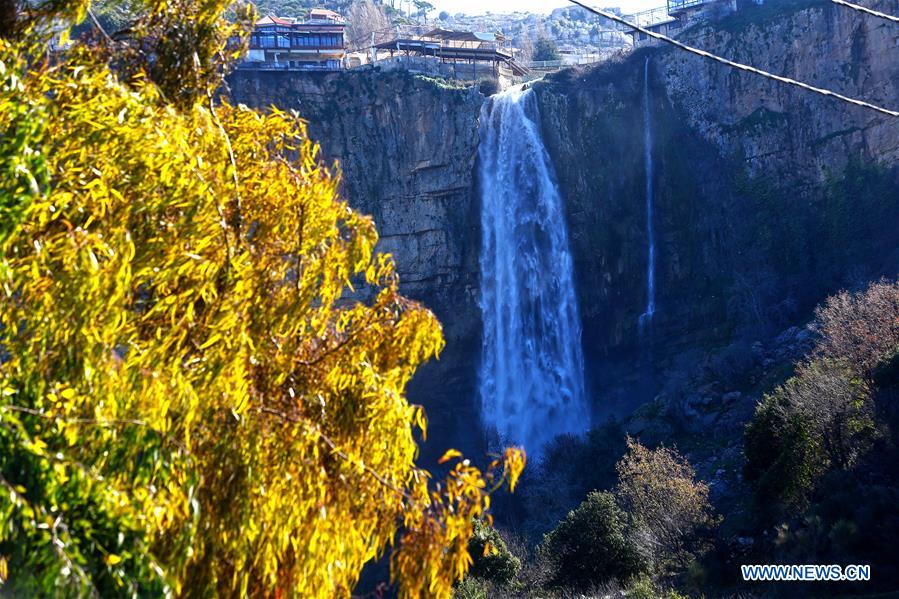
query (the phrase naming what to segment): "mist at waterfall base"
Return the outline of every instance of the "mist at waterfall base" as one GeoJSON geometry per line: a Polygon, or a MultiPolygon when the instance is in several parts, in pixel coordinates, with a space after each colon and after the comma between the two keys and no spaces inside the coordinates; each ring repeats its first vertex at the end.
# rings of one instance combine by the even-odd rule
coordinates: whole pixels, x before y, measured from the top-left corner
{"type": "Polygon", "coordinates": [[[539,455],[543,444],[560,434],[586,432],[591,422],[585,387],[581,328],[573,277],[573,268],[563,208],[554,170],[540,134],[536,97],[531,90],[513,88],[486,101],[480,119],[479,176],[481,207],[480,302],[484,333],[478,383],[484,426],[495,429],[504,443],[522,444],[531,456],[539,455]]]}

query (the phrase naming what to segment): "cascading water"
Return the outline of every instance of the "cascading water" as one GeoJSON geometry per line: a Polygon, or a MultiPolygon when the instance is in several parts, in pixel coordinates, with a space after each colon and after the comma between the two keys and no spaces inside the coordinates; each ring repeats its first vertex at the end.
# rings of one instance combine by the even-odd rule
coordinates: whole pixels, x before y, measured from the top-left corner
{"type": "Polygon", "coordinates": [[[651,103],[649,85],[650,62],[647,57],[644,67],[644,98],[643,105],[644,127],[644,161],[646,176],[645,198],[646,204],[646,229],[648,241],[647,280],[647,301],[645,310],[639,319],[640,330],[644,330],[651,322],[656,309],[655,300],[655,284],[656,254],[654,230],[653,199],[654,190],[653,183],[653,160],[652,151],[653,143],[651,109],[651,103]]]}
{"type": "Polygon", "coordinates": [[[539,453],[544,443],[560,433],[581,433],[589,427],[589,411],[585,395],[580,322],[573,280],[573,268],[562,205],[553,168],[538,127],[538,108],[534,91],[515,88],[493,96],[482,108],[479,153],[480,167],[482,244],[480,257],[481,277],[481,309],[484,328],[483,351],[480,373],[480,394],[485,425],[493,425],[506,441],[522,444],[533,454],[539,453]]]}

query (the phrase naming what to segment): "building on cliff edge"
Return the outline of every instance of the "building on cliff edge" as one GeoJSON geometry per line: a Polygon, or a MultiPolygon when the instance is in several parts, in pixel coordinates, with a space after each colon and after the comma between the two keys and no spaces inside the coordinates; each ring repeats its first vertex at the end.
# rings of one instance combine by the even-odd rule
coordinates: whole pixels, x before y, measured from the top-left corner
{"type": "Polygon", "coordinates": [[[510,40],[502,34],[466,31],[457,31],[435,28],[423,34],[406,36],[399,35],[394,39],[373,46],[372,54],[380,68],[399,68],[462,80],[496,79],[503,88],[515,78],[528,74],[528,69],[514,58],[510,40]]]}
{"type": "Polygon", "coordinates": [[[339,70],[343,67],[346,54],[345,41],[346,21],[338,14],[328,9],[312,9],[305,20],[301,22],[294,18],[287,17],[267,16],[257,21],[251,35],[247,56],[236,66],[241,69],[272,70],[322,71],[339,70]]]}

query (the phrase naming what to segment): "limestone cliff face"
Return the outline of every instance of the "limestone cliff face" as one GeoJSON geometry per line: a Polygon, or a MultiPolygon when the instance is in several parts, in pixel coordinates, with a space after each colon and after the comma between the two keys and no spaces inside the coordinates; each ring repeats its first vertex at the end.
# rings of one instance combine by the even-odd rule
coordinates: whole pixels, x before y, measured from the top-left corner
{"type": "MultiPolygon", "coordinates": [[[[701,363],[723,345],[730,354],[749,354],[749,344],[806,317],[811,306],[835,289],[899,270],[899,233],[894,226],[899,216],[899,120],[733,70],[675,49],[651,48],[589,71],[561,73],[537,84],[544,132],[566,198],[583,316],[586,352],[598,405],[621,407],[647,398],[681,374],[687,364],[701,363]],[[645,306],[647,256],[644,149],[644,66],[649,60],[658,265],[657,276],[658,312],[650,330],[640,336],[637,321],[645,306]]],[[[791,0],[732,15],[711,26],[685,33],[687,43],[774,72],[894,108],[899,107],[899,32],[888,23],[824,2],[791,0]]],[[[879,9],[899,13],[899,1],[883,0],[879,9]]]]}
{"type": "Polygon", "coordinates": [[[470,238],[474,167],[477,148],[477,117],[483,97],[474,88],[454,89],[402,72],[380,73],[368,71],[324,74],[293,74],[281,72],[236,72],[228,80],[233,100],[258,108],[276,106],[282,110],[296,110],[309,124],[309,136],[320,144],[325,164],[337,163],[342,173],[342,192],[353,207],[374,217],[380,236],[380,249],[395,254],[404,290],[410,295],[445,303],[472,272],[467,244],[470,238]]]}
{"type": "Polygon", "coordinates": [[[477,413],[475,408],[476,362],[480,335],[477,303],[478,209],[475,194],[478,116],[483,97],[476,88],[452,88],[440,82],[402,72],[368,71],[333,73],[235,72],[227,80],[232,101],[263,109],[274,105],[283,110],[296,110],[309,124],[309,135],[319,143],[325,164],[337,162],[342,173],[342,193],[352,207],[374,218],[380,237],[379,250],[394,254],[404,294],[427,305],[443,323],[448,346],[439,361],[425,366],[414,380],[410,392],[414,401],[426,404],[434,429],[430,432],[441,441],[456,442],[451,431],[476,431],[477,413]]]}
{"type": "MultiPolygon", "coordinates": [[[[735,71],[676,50],[653,47],[586,71],[565,71],[536,84],[545,142],[552,157],[565,201],[582,315],[587,374],[598,417],[609,410],[621,412],[663,390],[670,394],[696,365],[725,373],[733,364],[753,359],[752,345],[808,317],[810,308],[834,290],[899,270],[899,120],[735,71]],[[644,149],[644,66],[647,60],[653,137],[658,311],[651,327],[640,335],[637,324],[645,305],[647,256],[644,149]]],[[[477,449],[476,368],[480,344],[480,320],[477,307],[479,220],[476,173],[478,113],[484,98],[476,89],[456,89],[402,72],[357,71],[333,74],[237,73],[228,78],[232,100],[263,108],[273,104],[303,114],[327,161],[339,160],[343,173],[343,191],[352,206],[373,216],[381,234],[381,248],[395,254],[405,294],[425,302],[444,323],[448,346],[441,360],[424,368],[414,381],[409,395],[429,409],[437,445],[477,449]]],[[[686,33],[687,42],[735,60],[899,109],[899,32],[893,25],[820,0],[770,0],[763,6],[686,33]]],[[[899,15],[899,0],[882,0],[875,8],[899,15]]]]}
{"type": "MultiPolygon", "coordinates": [[[[663,80],[670,100],[682,109],[689,124],[725,155],[741,158],[750,171],[804,183],[819,183],[840,172],[852,157],[894,165],[899,158],[899,123],[897,119],[859,108],[711,63],[702,58],[678,51],[668,52],[660,60],[663,80]]],[[[895,109],[899,95],[899,31],[892,23],[825,2],[806,2],[810,9],[778,12],[777,3],[769,2],[770,19],[753,21],[739,14],[689,35],[689,42],[700,48],[712,48],[729,58],[820,87],[895,109]]],[[[899,1],[883,0],[865,5],[889,14],[899,14],[899,1]]]]}

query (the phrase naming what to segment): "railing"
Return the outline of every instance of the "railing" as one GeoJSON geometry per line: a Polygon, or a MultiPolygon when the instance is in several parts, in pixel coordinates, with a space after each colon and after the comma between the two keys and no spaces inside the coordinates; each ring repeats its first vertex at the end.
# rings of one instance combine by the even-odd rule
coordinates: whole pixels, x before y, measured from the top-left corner
{"type": "Polygon", "coordinates": [[[528,68],[538,70],[559,69],[571,66],[595,64],[604,60],[603,54],[592,54],[594,55],[571,56],[561,60],[545,61],[532,61],[524,63],[528,68]]]}
{"type": "Polygon", "coordinates": [[[237,68],[241,70],[283,71],[337,71],[342,69],[342,64],[338,61],[331,61],[332,63],[336,62],[336,64],[310,64],[292,65],[284,63],[279,63],[252,61],[244,61],[237,64],[237,68]]]}
{"type": "Polygon", "coordinates": [[[709,3],[715,0],[667,0],[668,12],[681,10],[709,3]]]}
{"type": "MultiPolygon", "coordinates": [[[[678,0],[669,0],[668,6],[658,7],[636,13],[626,16],[627,19],[635,24],[645,27],[664,21],[670,20],[669,10],[672,10],[672,4],[678,0]]],[[[682,0],[692,2],[701,2],[704,0],[682,0]]]]}
{"type": "Polygon", "coordinates": [[[263,45],[251,44],[248,49],[259,50],[270,50],[274,51],[279,50],[290,50],[309,51],[313,52],[319,50],[341,50],[345,49],[345,46],[341,44],[337,45],[320,45],[316,46],[306,45],[280,45],[276,46],[272,45],[263,45]]]}

